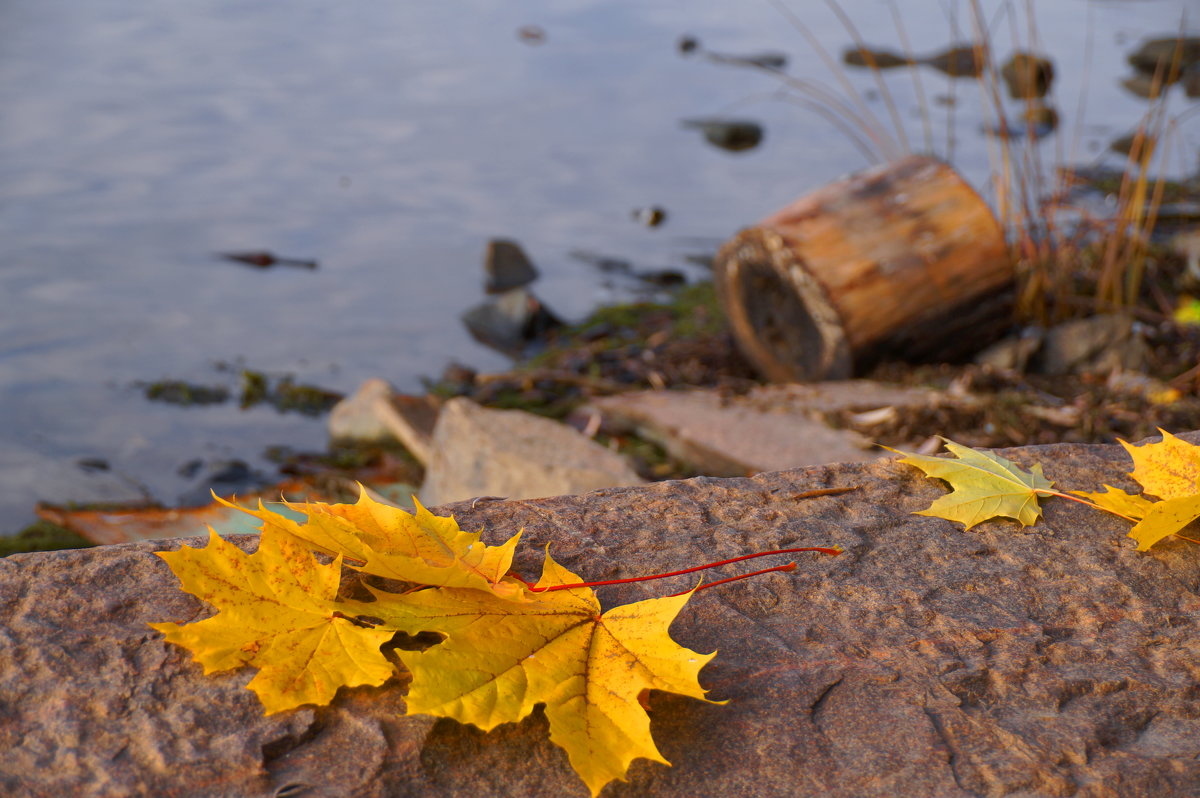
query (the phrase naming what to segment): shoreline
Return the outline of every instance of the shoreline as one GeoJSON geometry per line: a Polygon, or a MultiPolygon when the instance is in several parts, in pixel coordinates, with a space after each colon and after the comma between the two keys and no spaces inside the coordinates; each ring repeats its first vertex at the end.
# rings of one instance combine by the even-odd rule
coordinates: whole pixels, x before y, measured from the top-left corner
{"type": "MultiPolygon", "coordinates": [[[[575,414],[593,398],[633,392],[679,389],[708,390],[732,398],[764,385],[738,353],[709,281],[678,288],[671,303],[639,302],[600,308],[586,319],[550,334],[534,355],[518,360],[506,371],[484,375],[452,362],[438,379],[428,381],[425,395],[440,402],[463,396],[483,407],[525,411],[589,431],[593,439],[627,457],[644,480],[657,481],[697,476],[704,472],[669,455],[661,444],[575,414]]],[[[1118,437],[1136,440],[1151,434],[1158,425],[1176,432],[1200,427],[1200,400],[1193,391],[1166,402],[1153,391],[1167,384],[1147,376],[1124,384],[1087,375],[1049,378],[973,364],[914,364],[884,363],[862,376],[885,385],[973,395],[978,401],[929,405],[885,414],[830,412],[820,418],[830,428],[853,431],[883,445],[912,448],[934,432],[974,446],[1001,447],[1054,442],[1110,443],[1118,437]]],[[[332,441],[324,452],[295,452],[285,444],[277,447],[278,480],[298,477],[310,484],[353,481],[365,474],[398,474],[413,485],[420,485],[421,467],[399,444],[341,445],[332,441]]],[[[89,542],[58,525],[40,520],[4,540],[6,553],[79,547],[89,542]]],[[[1179,341],[1158,341],[1151,350],[1171,349],[1179,341]]],[[[1187,344],[1200,354],[1200,332],[1187,344]]]]}

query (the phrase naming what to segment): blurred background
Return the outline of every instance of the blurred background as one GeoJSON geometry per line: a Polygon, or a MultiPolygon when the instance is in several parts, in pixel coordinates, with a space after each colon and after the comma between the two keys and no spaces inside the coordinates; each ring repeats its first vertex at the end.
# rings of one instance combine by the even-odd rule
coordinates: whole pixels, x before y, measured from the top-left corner
{"type": "MultiPolygon", "coordinates": [[[[186,4],[133,4],[111,0],[5,0],[0,5],[0,535],[32,522],[34,503],[150,497],[173,503],[195,477],[195,463],[237,460],[268,469],[263,453],[271,444],[318,448],[326,441],[322,418],[260,405],[242,410],[235,401],[177,404],[148,401],[147,387],[168,379],[238,390],[243,370],[345,393],[373,375],[413,392],[455,360],[482,371],[504,369],[507,358],[473,341],[458,317],[482,298],[482,256],[490,238],[518,240],[539,269],[538,296],[564,319],[646,292],[645,284],[594,268],[605,258],[704,280],[704,262],[725,238],[815,187],[871,163],[856,140],[786,90],[786,79],[817,82],[844,96],[847,79],[889,131],[894,124],[883,94],[889,94],[913,150],[946,156],[987,198],[994,195],[996,111],[973,76],[955,74],[937,54],[980,37],[969,3],[952,0],[842,0],[839,7],[871,48],[920,56],[913,66],[877,72],[842,61],[858,45],[834,8],[818,2],[617,0],[460,0],[455,3],[195,0],[186,4]],[[762,136],[730,143],[705,124],[713,118],[752,121],[762,136]],[[216,255],[257,250],[319,264],[255,266],[216,255]]],[[[1125,157],[1110,148],[1133,131],[1152,103],[1127,58],[1148,40],[1200,32],[1195,0],[1055,0],[1024,3],[981,2],[983,24],[997,64],[1017,50],[1033,51],[1053,63],[1052,120],[1032,141],[1046,166],[1120,167],[1125,157]]],[[[1165,95],[1166,115],[1181,120],[1160,148],[1156,170],[1182,180],[1200,169],[1200,117],[1184,87],[1165,95]]],[[[1022,120],[1026,103],[1004,100],[1013,119],[1022,120]]]]}

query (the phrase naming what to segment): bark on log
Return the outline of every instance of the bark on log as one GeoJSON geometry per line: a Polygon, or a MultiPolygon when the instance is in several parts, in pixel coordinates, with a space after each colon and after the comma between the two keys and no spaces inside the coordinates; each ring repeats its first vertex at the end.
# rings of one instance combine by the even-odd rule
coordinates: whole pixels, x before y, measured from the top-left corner
{"type": "Polygon", "coordinates": [[[732,238],[718,253],[714,267],[717,291],[741,350],[766,378],[776,381],[842,379],[884,357],[956,359],[970,353],[997,337],[1010,323],[1014,274],[1000,225],[981,198],[948,165],[926,156],[911,156],[825,186],[732,238]]]}

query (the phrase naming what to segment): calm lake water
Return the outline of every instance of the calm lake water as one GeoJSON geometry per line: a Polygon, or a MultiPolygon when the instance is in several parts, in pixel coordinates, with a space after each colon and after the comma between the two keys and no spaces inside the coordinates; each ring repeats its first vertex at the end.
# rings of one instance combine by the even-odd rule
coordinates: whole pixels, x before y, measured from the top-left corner
{"type": "MultiPolygon", "coordinates": [[[[271,443],[318,449],[325,443],[324,422],[262,408],[241,412],[234,404],[186,408],[147,402],[137,383],[169,378],[237,386],[230,363],[347,392],[372,375],[413,391],[452,360],[495,371],[508,361],[471,341],[457,317],[482,297],[481,257],[489,237],[519,239],[543,273],[535,290],[558,313],[570,318],[629,294],[568,254],[578,249],[703,276],[685,256],[711,253],[723,239],[805,192],[867,163],[849,140],[813,111],[769,97],[781,84],[769,74],[680,56],[675,44],[684,33],[721,52],[785,51],[788,75],[836,85],[817,53],[770,1],[568,0],[338,3],[327,0],[195,0],[184,4],[104,0],[5,0],[0,5],[0,534],[31,522],[34,502],[127,498],[140,485],[169,503],[191,484],[176,472],[186,461],[239,458],[266,469],[261,452],[271,443]],[[758,119],[767,131],[761,146],[739,154],[716,149],[678,120],[721,114],[758,119]],[[320,260],[320,269],[250,269],[214,259],[213,252],[254,249],[320,260]],[[633,208],[665,207],[668,222],[653,230],[630,219],[633,208]],[[107,461],[108,472],[86,473],[77,463],[89,457],[107,461]],[[545,32],[539,44],[517,36],[529,24],[545,32]]],[[[1144,38],[1173,35],[1190,5],[1192,36],[1200,16],[1193,0],[1034,2],[1042,46],[1056,64],[1055,95],[1065,135],[1041,143],[1044,157],[1117,163],[1103,153],[1108,141],[1133,129],[1147,103],[1118,85],[1131,72],[1124,58],[1144,38]]],[[[947,129],[955,130],[954,163],[988,195],[986,120],[977,84],[920,68],[928,97],[954,95],[953,126],[944,105],[934,105],[935,152],[947,154],[947,129]]],[[[918,55],[970,38],[969,6],[959,2],[957,37],[946,18],[952,1],[902,0],[905,28],[918,55]]],[[[846,0],[841,4],[870,45],[902,49],[888,3],[846,0]]],[[[852,38],[822,3],[793,0],[792,6],[837,58],[852,38]]],[[[921,145],[922,125],[911,72],[885,73],[911,139],[921,145]]],[[[1176,173],[1194,170],[1200,142],[1193,115],[1177,141],[1176,173]]],[[[997,2],[985,2],[1000,59],[1013,52],[1012,26],[997,2]]],[[[863,91],[876,88],[870,73],[851,70],[848,78],[863,91]]],[[[875,94],[870,107],[883,119],[887,111],[875,94]]],[[[1178,88],[1171,108],[1187,107],[1178,88]]]]}

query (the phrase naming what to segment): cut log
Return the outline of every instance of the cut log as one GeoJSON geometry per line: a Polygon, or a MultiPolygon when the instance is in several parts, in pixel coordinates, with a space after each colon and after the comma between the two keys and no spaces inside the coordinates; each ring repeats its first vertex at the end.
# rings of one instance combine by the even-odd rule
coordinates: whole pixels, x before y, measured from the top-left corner
{"type": "Polygon", "coordinates": [[[740,349],[765,377],[776,382],[843,379],[887,356],[915,360],[962,358],[998,337],[1011,323],[1014,271],[999,223],[979,195],[945,163],[925,156],[912,156],[827,185],[735,236],[721,248],[714,265],[717,291],[740,349]]]}

